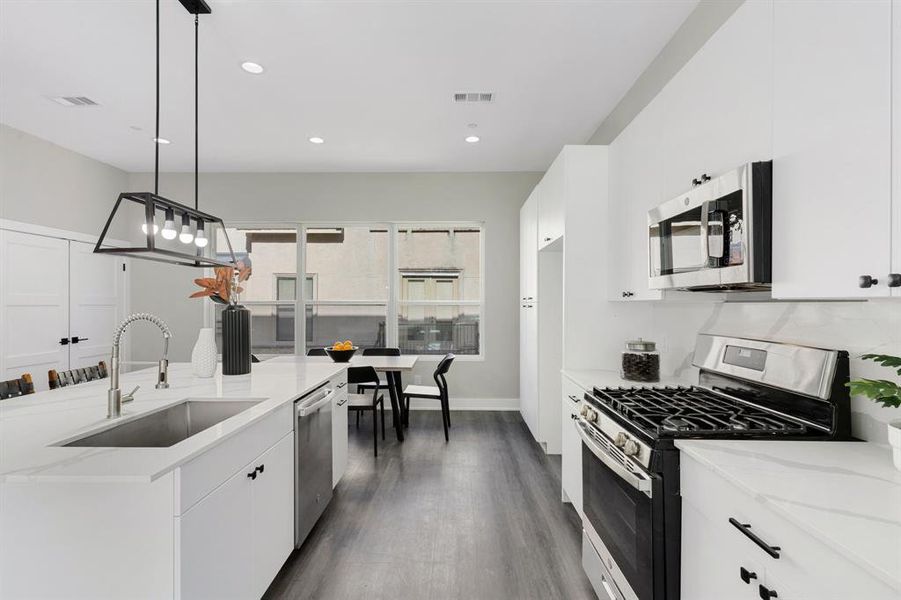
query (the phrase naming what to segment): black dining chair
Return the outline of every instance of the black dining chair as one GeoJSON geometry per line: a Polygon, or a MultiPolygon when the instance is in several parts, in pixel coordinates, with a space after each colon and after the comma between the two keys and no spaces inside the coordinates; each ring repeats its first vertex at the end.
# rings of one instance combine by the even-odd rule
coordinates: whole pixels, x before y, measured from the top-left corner
{"type": "MultiPolygon", "coordinates": [[[[363,349],[362,354],[364,356],[401,356],[400,348],[376,347],[363,349]]],[[[385,378],[381,378],[376,388],[383,390],[387,390],[389,385],[386,376],[385,378]]],[[[362,392],[372,389],[373,384],[362,384],[358,386],[358,391],[362,392]]],[[[400,380],[398,380],[397,387],[401,386],[400,380]]],[[[396,377],[400,378],[400,373],[396,373],[396,377]]]]}
{"type": "Polygon", "coordinates": [[[372,366],[348,367],[348,385],[372,384],[370,388],[372,392],[371,396],[363,393],[349,393],[347,405],[349,410],[356,412],[357,426],[359,428],[359,414],[364,411],[372,411],[373,419],[373,430],[374,456],[378,456],[378,432],[377,421],[380,412],[381,422],[381,431],[382,439],[385,440],[385,420],[383,395],[379,393],[378,385],[379,381],[378,374],[372,366]]]}
{"type": "Polygon", "coordinates": [[[452,354],[447,354],[439,362],[433,374],[437,386],[409,385],[404,389],[403,398],[406,413],[409,414],[410,398],[421,398],[439,400],[441,404],[442,417],[445,439],[449,441],[448,429],[451,427],[450,418],[448,387],[445,376],[456,357],[452,354]]]}
{"type": "Polygon", "coordinates": [[[309,348],[306,353],[306,356],[327,356],[327,353],[324,348],[309,348]]]}
{"type": "Polygon", "coordinates": [[[21,378],[0,382],[0,400],[26,395],[33,394],[35,391],[32,376],[28,373],[24,373],[21,378]]]}

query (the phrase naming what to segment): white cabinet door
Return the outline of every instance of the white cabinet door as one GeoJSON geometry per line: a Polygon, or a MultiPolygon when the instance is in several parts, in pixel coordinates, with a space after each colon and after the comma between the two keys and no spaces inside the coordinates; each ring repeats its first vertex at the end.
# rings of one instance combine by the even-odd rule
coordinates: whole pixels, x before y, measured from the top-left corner
{"type": "Polygon", "coordinates": [[[252,480],[245,473],[252,468],[248,465],[190,509],[180,517],[176,517],[177,550],[179,558],[177,568],[177,587],[183,600],[193,599],[226,598],[245,599],[254,597],[254,587],[251,575],[253,560],[252,480]]]}
{"type": "Polygon", "coordinates": [[[564,376],[562,382],[563,395],[561,404],[562,428],[562,468],[561,475],[563,492],[581,517],[583,508],[582,499],[582,444],[581,439],[576,430],[574,418],[577,414],[579,402],[584,395],[584,390],[564,376]]]}
{"type": "Polygon", "coordinates": [[[348,461],[348,405],[347,407],[348,396],[345,385],[343,393],[337,393],[335,396],[335,402],[332,413],[332,447],[333,467],[333,488],[337,485],[346,470],[348,461]]]}
{"type": "Polygon", "coordinates": [[[538,331],[537,308],[535,304],[523,302],[520,309],[520,408],[522,416],[537,441],[540,437],[539,424],[538,367],[538,331]]]}
{"type": "Polygon", "coordinates": [[[890,293],[883,280],[889,271],[891,250],[890,195],[891,167],[891,4],[889,0],[836,0],[828,2],[785,0],[774,3],[774,37],[773,296],[780,298],[838,298],[886,296],[890,293]],[[858,287],[859,275],[873,275],[880,283],[866,290],[858,287]]]}
{"type": "Polygon", "coordinates": [[[70,275],[70,325],[69,330],[72,341],[70,348],[70,368],[79,368],[98,364],[102,360],[108,360],[113,334],[118,324],[124,317],[125,282],[124,259],[120,257],[93,253],[94,245],[71,240],[69,257],[70,275]]]}
{"type": "Polygon", "coordinates": [[[537,246],[538,230],[538,202],[539,188],[537,185],[522,207],[520,213],[520,301],[533,301],[537,299],[538,266],[537,246]]]}
{"type": "Polygon", "coordinates": [[[566,193],[566,173],[567,169],[566,148],[564,148],[542,178],[538,200],[538,248],[540,249],[552,243],[564,235],[564,208],[566,193]]]}
{"type": "Polygon", "coordinates": [[[608,299],[617,301],[658,300],[662,297],[661,291],[648,289],[648,239],[647,210],[661,203],[661,185],[663,158],[660,148],[660,134],[663,125],[664,108],[659,96],[651,102],[614,141],[610,147],[610,160],[608,273],[608,299]]]}
{"type": "Polygon", "coordinates": [[[769,160],[772,154],[772,0],[748,0],[734,13],[662,90],[660,95],[666,108],[662,140],[664,161],[662,191],[664,200],[675,197],[691,189],[693,179],[705,174],[716,176],[750,161],[769,160]]]}
{"type": "Polygon", "coordinates": [[[262,455],[250,466],[257,470],[257,477],[251,481],[252,499],[252,577],[251,597],[261,597],[294,548],[294,433],[290,433],[262,455]]]}
{"type": "Polygon", "coordinates": [[[69,368],[69,345],[61,345],[61,339],[69,337],[69,276],[68,241],[60,239],[4,230],[0,230],[0,380],[19,378],[26,372],[31,374],[37,390],[48,390],[48,369],[65,370],[69,368]]]}

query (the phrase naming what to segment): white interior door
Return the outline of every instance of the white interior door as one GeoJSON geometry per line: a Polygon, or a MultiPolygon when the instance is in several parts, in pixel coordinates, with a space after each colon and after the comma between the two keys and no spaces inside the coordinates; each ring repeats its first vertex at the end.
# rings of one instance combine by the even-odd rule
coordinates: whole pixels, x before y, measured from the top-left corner
{"type": "Polygon", "coordinates": [[[93,244],[71,240],[69,257],[70,289],[70,321],[69,334],[72,340],[70,347],[70,368],[80,368],[97,364],[102,360],[109,360],[114,330],[124,317],[125,284],[124,259],[117,256],[93,253],[93,244]]]}
{"type": "Polygon", "coordinates": [[[32,374],[36,390],[48,389],[47,371],[51,369],[62,370],[69,369],[69,345],[61,345],[61,339],[68,338],[69,305],[68,298],[69,258],[69,241],[5,230],[0,230],[0,380],[16,379],[26,372],[32,374]]]}

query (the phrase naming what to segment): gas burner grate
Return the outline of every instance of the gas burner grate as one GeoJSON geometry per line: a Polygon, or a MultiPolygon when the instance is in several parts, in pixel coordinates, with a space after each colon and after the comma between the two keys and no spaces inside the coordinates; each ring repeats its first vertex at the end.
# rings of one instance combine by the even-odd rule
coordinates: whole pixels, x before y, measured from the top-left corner
{"type": "Polygon", "coordinates": [[[698,387],[667,387],[645,388],[594,388],[594,395],[596,399],[654,437],[687,437],[728,434],[741,435],[799,435],[807,432],[806,426],[794,420],[714,392],[698,387]]]}

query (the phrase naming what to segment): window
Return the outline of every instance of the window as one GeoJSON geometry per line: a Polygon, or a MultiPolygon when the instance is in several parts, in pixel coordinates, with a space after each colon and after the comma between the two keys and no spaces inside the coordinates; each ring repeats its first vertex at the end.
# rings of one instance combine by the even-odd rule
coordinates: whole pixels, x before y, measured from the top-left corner
{"type": "MultiPolygon", "coordinates": [[[[296,274],[297,270],[297,228],[230,228],[225,229],[233,246],[236,257],[252,268],[252,277],[241,284],[244,289],[240,296],[240,302],[250,310],[252,352],[257,355],[291,354],[295,352],[296,274]]],[[[216,331],[221,349],[221,305],[215,305],[216,331]]],[[[217,234],[216,244],[217,252],[221,252],[225,247],[225,242],[220,230],[217,234]]]]}
{"type": "Polygon", "coordinates": [[[404,354],[480,356],[482,352],[482,299],[483,231],[480,225],[380,224],[335,225],[330,227],[290,225],[268,228],[228,228],[237,256],[252,265],[253,272],[240,301],[252,311],[252,341],[255,354],[302,353],[308,348],[327,346],[350,338],[359,347],[398,346],[404,354]],[[298,267],[298,233],[303,234],[303,267],[298,267]],[[303,323],[295,323],[295,315],[302,307],[304,316],[303,323]],[[297,285],[298,271],[305,272],[302,289],[297,285]],[[303,338],[295,340],[295,331],[303,330],[303,338]]]}
{"type": "Polygon", "coordinates": [[[398,293],[398,345],[403,353],[416,354],[444,354],[450,352],[460,355],[480,355],[481,315],[481,227],[415,226],[399,226],[397,237],[397,260],[400,282],[398,293]]]}

